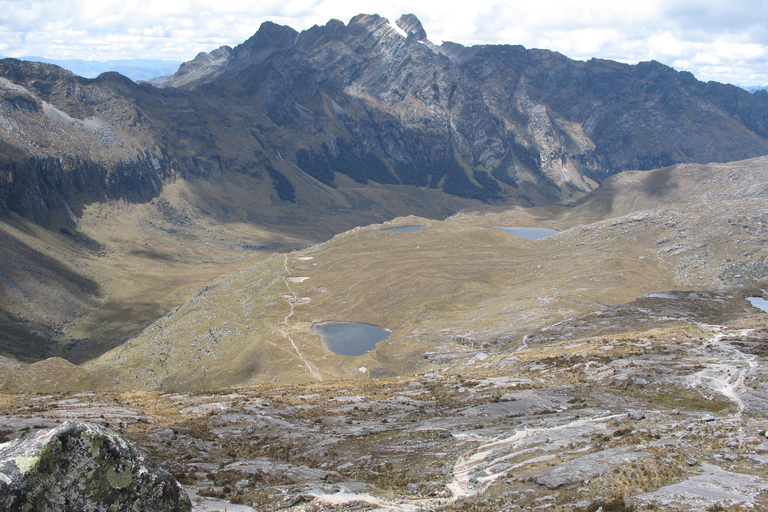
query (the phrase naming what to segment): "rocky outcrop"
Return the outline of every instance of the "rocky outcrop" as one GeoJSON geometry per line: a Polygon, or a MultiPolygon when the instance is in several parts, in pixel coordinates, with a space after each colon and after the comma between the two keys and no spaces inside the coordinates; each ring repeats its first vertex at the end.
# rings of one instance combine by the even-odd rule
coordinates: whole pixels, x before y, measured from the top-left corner
{"type": "Polygon", "coordinates": [[[598,476],[606,474],[618,468],[625,468],[629,465],[649,456],[647,452],[632,450],[624,448],[613,448],[575,458],[547,469],[533,477],[533,481],[537,484],[552,489],[578,485],[598,476]]]}
{"type": "Polygon", "coordinates": [[[97,198],[103,200],[116,200],[123,199],[133,202],[148,201],[159,193],[164,180],[162,169],[156,166],[150,158],[140,157],[135,160],[121,161],[106,165],[102,163],[79,159],[73,156],[39,158],[35,157],[12,163],[0,179],[0,211],[9,210],[30,218],[41,224],[76,225],[83,206],[97,198]]]}
{"type": "Polygon", "coordinates": [[[7,59],[2,61],[0,83],[0,175],[0,213],[12,211],[44,225],[75,227],[83,206],[95,201],[117,200],[146,201],[158,194],[164,182],[173,174],[161,152],[155,147],[148,149],[148,124],[137,97],[142,88],[117,73],[107,73],[94,80],[81,78],[52,65],[7,59]]]}
{"type": "Polygon", "coordinates": [[[120,511],[146,510],[176,512],[190,511],[191,506],[186,493],[170,474],[148,459],[124,439],[113,432],[97,425],[78,422],[68,422],[57,428],[41,432],[31,439],[11,441],[0,446],[0,505],[8,512],[32,510],[43,512],[120,511]]]}

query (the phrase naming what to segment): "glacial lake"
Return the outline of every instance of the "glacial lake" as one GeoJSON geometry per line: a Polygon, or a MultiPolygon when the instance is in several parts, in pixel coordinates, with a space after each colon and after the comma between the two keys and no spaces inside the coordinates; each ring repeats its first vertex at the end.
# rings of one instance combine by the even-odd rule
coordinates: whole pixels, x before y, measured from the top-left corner
{"type": "Polygon", "coordinates": [[[746,299],[755,307],[760,309],[768,313],[768,301],[761,297],[747,297],[746,299]]]}
{"type": "Polygon", "coordinates": [[[417,231],[425,228],[427,226],[400,226],[398,227],[388,228],[384,230],[387,231],[400,232],[407,231],[417,231]]]}
{"type": "Polygon", "coordinates": [[[557,234],[559,231],[547,228],[523,227],[493,227],[493,229],[500,230],[521,238],[532,239],[534,240],[543,238],[557,234]]]}
{"type": "Polygon", "coordinates": [[[675,299],[689,295],[696,292],[690,291],[672,291],[670,292],[664,292],[649,294],[644,295],[644,297],[649,298],[658,298],[675,299]]]}
{"type": "Polygon", "coordinates": [[[351,356],[358,356],[366,354],[375,348],[377,343],[389,337],[391,333],[389,330],[373,325],[350,322],[327,322],[315,325],[311,329],[319,334],[326,348],[335,354],[351,356]]]}

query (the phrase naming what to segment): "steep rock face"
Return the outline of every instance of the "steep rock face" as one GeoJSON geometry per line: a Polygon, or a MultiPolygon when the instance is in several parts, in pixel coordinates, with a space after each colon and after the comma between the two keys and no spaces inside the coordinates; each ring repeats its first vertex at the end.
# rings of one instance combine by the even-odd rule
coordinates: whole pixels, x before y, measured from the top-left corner
{"type": "Polygon", "coordinates": [[[38,433],[33,439],[11,441],[0,446],[0,504],[9,512],[27,510],[65,512],[150,510],[155,511],[182,512],[191,510],[189,498],[181,487],[170,474],[148,459],[122,437],[100,426],[78,422],[68,422],[59,427],[38,433]]]}
{"type": "Polygon", "coordinates": [[[568,121],[578,123],[595,144],[597,160],[592,170],[602,176],[619,170],[656,168],[687,161],[705,162],[737,160],[744,154],[759,155],[765,152],[765,124],[768,109],[748,93],[733,86],[699,82],[689,73],[676,71],[657,62],[643,62],[633,66],[595,59],[585,62],[577,62],[542,51],[529,51],[531,59],[523,71],[527,90],[535,102],[539,100],[568,121]]]}
{"type": "Polygon", "coordinates": [[[3,61],[0,85],[0,135],[4,143],[0,149],[0,212],[10,210],[32,219],[41,224],[75,225],[82,206],[95,200],[122,199],[133,201],[147,200],[157,194],[167,176],[167,168],[152,151],[152,129],[139,106],[141,88],[118,73],[107,73],[94,80],[83,79],[52,65],[19,61],[8,59],[3,61]]]}
{"type": "Polygon", "coordinates": [[[109,166],[88,160],[82,161],[71,155],[59,158],[47,157],[43,158],[33,157],[12,164],[6,175],[7,182],[0,190],[0,202],[7,208],[42,224],[52,216],[65,224],[77,224],[81,206],[96,197],[103,199],[126,199],[130,201],[147,201],[158,193],[163,181],[163,175],[150,158],[140,157],[131,161],[119,161],[109,166]]]}

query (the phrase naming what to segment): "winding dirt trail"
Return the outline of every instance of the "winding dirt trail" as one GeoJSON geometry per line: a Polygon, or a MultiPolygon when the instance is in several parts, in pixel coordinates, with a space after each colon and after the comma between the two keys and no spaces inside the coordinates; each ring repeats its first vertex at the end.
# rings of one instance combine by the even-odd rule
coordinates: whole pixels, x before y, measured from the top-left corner
{"type": "MultiPolygon", "coordinates": [[[[453,481],[447,485],[453,495],[450,502],[482,492],[497,480],[508,475],[513,470],[525,465],[546,460],[548,451],[557,452],[559,444],[582,440],[611,421],[625,415],[617,414],[608,416],[580,419],[550,427],[538,427],[519,430],[509,437],[492,441],[464,452],[457,460],[453,468],[453,481]]],[[[734,332],[725,331],[716,333],[702,344],[689,352],[694,358],[707,361],[700,363],[702,369],[688,376],[687,384],[700,392],[702,388],[709,389],[732,400],[738,408],[732,419],[740,419],[746,408],[743,398],[745,381],[758,365],[757,356],[742,352],[734,343],[749,336],[753,330],[746,329],[734,332]]]]}
{"type": "MultiPolygon", "coordinates": [[[[734,340],[734,333],[722,332],[716,334],[690,353],[718,362],[705,363],[701,365],[705,368],[688,377],[688,385],[695,389],[708,388],[730,399],[736,404],[738,409],[733,418],[740,419],[745,409],[745,405],[740,395],[746,379],[754,368],[758,367],[757,356],[744,353],[732,344],[734,340]]],[[[735,336],[743,338],[749,335],[753,330],[746,329],[737,332],[735,336]]]]}
{"type": "Polygon", "coordinates": [[[338,506],[353,501],[363,501],[384,511],[410,512],[427,511],[448,506],[463,498],[475,495],[485,490],[498,479],[509,475],[510,470],[540,461],[553,455],[541,456],[541,452],[550,448],[556,451],[564,444],[583,440],[615,419],[626,416],[624,413],[606,416],[577,419],[564,424],[547,427],[525,428],[517,431],[511,436],[493,441],[470,449],[459,456],[453,467],[453,480],[445,486],[451,491],[451,496],[446,498],[399,499],[389,500],[366,493],[362,494],[328,494],[318,493],[313,495],[320,501],[338,506]],[[507,461],[528,454],[532,455],[512,465],[507,461]]]}
{"type": "Polygon", "coordinates": [[[458,458],[453,468],[454,480],[447,485],[453,495],[450,501],[454,502],[460,498],[475,495],[483,491],[501,477],[507,476],[511,470],[552,456],[534,456],[541,451],[547,451],[548,447],[556,451],[563,443],[567,444],[584,438],[613,420],[626,415],[620,414],[606,416],[591,418],[584,418],[549,427],[525,428],[506,438],[498,439],[486,444],[470,449],[458,458]],[[535,455],[510,466],[508,461],[530,453],[535,455]],[[552,433],[557,433],[556,439],[552,440],[552,433]]]}
{"type": "Polygon", "coordinates": [[[276,330],[280,332],[284,338],[288,340],[294,349],[301,361],[312,375],[312,376],[321,381],[323,380],[322,375],[314,369],[312,365],[305,359],[292,337],[283,329],[287,328],[288,324],[294,313],[294,307],[298,299],[297,295],[290,286],[289,278],[291,274],[288,264],[288,254],[284,254],[284,267],[286,272],[286,276],[283,279],[289,293],[289,298],[286,299],[290,308],[289,314],[284,318],[281,324],[284,327],[275,326],[276,330]]]}

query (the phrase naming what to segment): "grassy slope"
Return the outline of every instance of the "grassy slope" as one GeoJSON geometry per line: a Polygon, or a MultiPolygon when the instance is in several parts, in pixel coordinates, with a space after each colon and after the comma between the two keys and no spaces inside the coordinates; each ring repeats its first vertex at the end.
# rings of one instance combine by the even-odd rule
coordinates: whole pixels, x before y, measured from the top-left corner
{"type": "MultiPolygon", "coordinates": [[[[767,209],[763,196],[768,171],[764,159],[738,163],[708,166],[686,166],[647,173],[626,173],[611,180],[603,189],[574,207],[461,214],[444,222],[402,217],[389,225],[422,223],[428,227],[416,232],[386,232],[379,224],[354,229],[315,247],[264,261],[223,277],[124,345],[87,366],[100,371],[122,369],[121,388],[181,389],[242,384],[274,379],[291,382],[316,381],[309,367],[324,378],[365,378],[361,365],[378,373],[408,374],[431,366],[423,355],[430,352],[457,353],[469,345],[519,342],[523,336],[563,321],[631,301],[647,293],[677,289],[708,290],[761,278],[759,262],[765,257],[767,209]],[[311,323],[330,320],[366,322],[387,327],[394,333],[373,352],[356,358],[331,355],[311,329],[311,323]],[[495,225],[539,225],[563,229],[573,227],[551,238],[530,242],[487,227],[495,225]],[[309,277],[301,282],[287,282],[286,277],[309,277]],[[752,269],[750,276],[738,269],[752,269]]],[[[97,386],[114,386],[112,375],[97,386]]]]}
{"type": "MultiPolygon", "coordinates": [[[[161,335],[145,332],[120,352],[120,364],[141,360],[144,371],[157,365],[135,355],[172,345],[171,339],[199,344],[207,329],[228,323],[259,324],[263,333],[224,332],[225,349],[208,342],[206,364],[209,385],[229,385],[273,378],[288,381],[314,381],[306,362],[326,378],[364,377],[357,369],[362,366],[381,374],[407,374],[430,367],[423,354],[434,351],[449,353],[463,350],[462,345],[478,345],[520,341],[524,335],[565,320],[626,303],[647,293],[677,289],[714,289],[730,284],[723,270],[739,262],[759,261],[766,239],[760,223],[768,216],[759,186],[765,174],[763,161],[711,167],[689,166],[663,171],[666,187],[655,190],[647,185],[659,179],[654,173],[622,175],[609,183],[610,201],[599,195],[570,209],[556,208],[459,215],[445,222],[403,217],[390,224],[427,224],[422,231],[386,232],[383,224],[363,227],[338,235],[328,242],[246,270],[222,280],[199,299],[207,306],[192,310],[190,304],[166,320],[174,331],[161,335]],[[332,355],[310,329],[313,323],[332,320],[371,323],[393,330],[392,336],[367,355],[354,358],[332,355]],[[512,224],[574,227],[554,237],[534,241],[517,238],[482,226],[512,224]],[[734,220],[748,217],[754,221],[739,245],[727,242],[734,220]],[[238,302],[248,286],[267,307],[249,313],[238,302]],[[257,369],[247,358],[233,357],[230,349],[254,351],[273,360],[260,362],[270,373],[257,369]],[[703,194],[719,194],[717,204],[700,200],[703,194]],[[277,329],[287,331],[305,362],[277,329]],[[285,322],[290,309],[287,293],[295,300],[294,314],[285,322]],[[729,188],[733,171],[741,173],[739,181],[729,188]],[[285,282],[286,277],[307,277],[302,282],[285,282]],[[580,226],[582,219],[608,218],[580,226]],[[270,357],[264,350],[267,345],[276,351],[270,357]]],[[[182,388],[199,386],[194,372],[184,372],[187,356],[175,349],[174,370],[159,366],[178,380],[137,379],[150,387],[164,387],[166,381],[182,388]]],[[[97,363],[119,361],[108,356],[97,363]]]]}
{"type": "Polygon", "coordinates": [[[0,261],[5,271],[0,274],[0,292],[2,323],[0,330],[0,354],[28,362],[56,355],[78,363],[97,357],[127,340],[218,277],[249,266],[274,254],[305,246],[356,225],[378,221],[412,210],[425,214],[444,216],[474,202],[412,187],[363,187],[354,183],[341,183],[336,190],[321,186],[298,170],[293,177],[300,205],[279,200],[266,176],[234,173],[192,181],[180,180],[166,184],[159,197],[143,204],[122,202],[94,203],[85,207],[78,228],[63,232],[47,230],[17,217],[7,216],[0,221],[0,261]]]}
{"type": "MultiPolygon", "coordinates": [[[[597,302],[619,303],[635,297],[626,293],[627,281],[633,276],[657,274],[656,262],[645,261],[639,269],[612,275],[585,258],[572,263],[563,258],[542,258],[542,253],[563,254],[564,244],[553,239],[536,241],[517,239],[498,231],[431,221],[431,227],[419,232],[386,232],[374,226],[353,230],[314,249],[291,254],[285,259],[278,257],[224,278],[124,346],[94,363],[130,367],[135,381],[153,388],[193,388],[203,385],[230,385],[245,382],[244,377],[259,379],[275,377],[289,381],[312,379],[305,364],[279,331],[291,309],[283,295],[292,291],[299,298],[308,297],[311,302],[295,305],[295,313],[284,326],[305,359],[328,379],[359,375],[358,367],[398,374],[414,372],[424,365],[423,353],[443,344],[470,338],[494,341],[501,336],[511,340],[536,327],[598,308],[597,302]],[[390,328],[394,334],[373,353],[353,359],[328,353],[311,329],[312,323],[330,320],[358,321],[390,328]],[[575,290],[550,280],[542,289],[541,277],[547,272],[567,280],[587,276],[588,283],[575,290]],[[282,278],[290,276],[310,278],[288,286],[282,278]]],[[[653,291],[665,281],[647,281],[644,291],[653,291]]]]}
{"type": "Polygon", "coordinates": [[[16,322],[19,339],[23,341],[31,329],[40,333],[46,352],[36,351],[36,346],[22,346],[26,358],[61,356],[78,363],[99,355],[123,342],[217,277],[265,258],[277,250],[306,245],[307,241],[270,232],[247,223],[221,223],[198,213],[183,199],[184,183],[167,187],[160,199],[146,204],[109,203],[90,205],[80,220],[80,227],[75,235],[49,231],[22,219],[8,217],[0,226],[0,232],[5,239],[15,241],[0,247],[0,257],[9,271],[0,291],[3,295],[3,309],[16,318],[23,317],[26,322],[16,322]]]}

